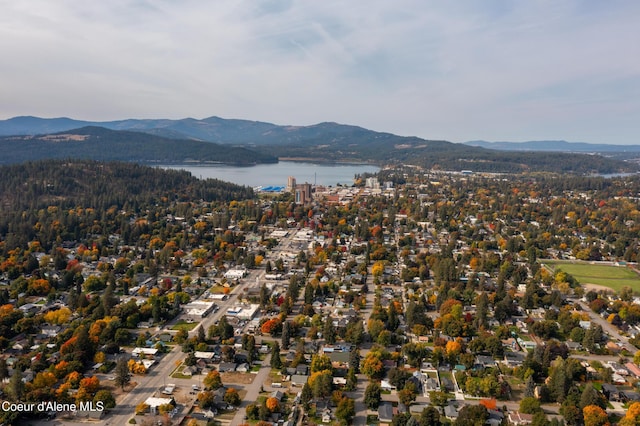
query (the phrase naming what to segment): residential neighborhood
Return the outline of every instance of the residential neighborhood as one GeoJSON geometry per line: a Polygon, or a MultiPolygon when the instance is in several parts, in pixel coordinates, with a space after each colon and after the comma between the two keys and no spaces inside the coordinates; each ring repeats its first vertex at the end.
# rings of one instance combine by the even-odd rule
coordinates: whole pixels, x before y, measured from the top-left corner
{"type": "Polygon", "coordinates": [[[640,279],[637,272],[640,186],[637,177],[612,179],[559,177],[464,173],[396,167],[373,176],[357,177],[351,186],[290,188],[290,192],[257,194],[254,198],[215,203],[197,199],[104,212],[101,220],[92,208],[79,206],[64,214],[83,223],[75,238],[42,212],[40,227],[50,229],[51,242],[32,240],[27,247],[7,247],[11,239],[2,237],[0,264],[0,370],[4,401],[21,402],[48,400],[60,402],[65,409],[40,412],[1,411],[6,424],[46,423],[230,425],[413,425],[547,425],[636,425],[640,414],[640,279]],[[594,275],[593,281],[568,272],[577,266],[594,275]],[[99,233],[100,220],[112,223],[112,233],[99,233]]]}

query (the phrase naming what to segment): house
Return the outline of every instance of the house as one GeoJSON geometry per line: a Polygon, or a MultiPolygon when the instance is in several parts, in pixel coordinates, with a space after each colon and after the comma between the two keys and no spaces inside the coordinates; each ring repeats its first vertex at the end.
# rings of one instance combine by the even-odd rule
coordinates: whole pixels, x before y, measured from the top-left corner
{"type": "Polygon", "coordinates": [[[497,363],[491,356],[483,355],[477,355],[475,362],[475,363],[478,367],[485,368],[493,368],[497,367],[497,363]]]}
{"type": "Polygon", "coordinates": [[[145,404],[149,407],[150,412],[156,414],[158,407],[163,405],[170,404],[175,406],[176,404],[174,397],[150,397],[145,400],[145,404]]]}
{"type": "Polygon", "coordinates": [[[504,362],[510,367],[514,367],[521,366],[524,362],[526,358],[526,355],[522,352],[505,352],[504,357],[504,362]]]}
{"type": "Polygon", "coordinates": [[[382,423],[391,423],[393,420],[393,409],[392,404],[387,402],[384,402],[379,405],[378,410],[378,420],[382,423]]]}
{"type": "Polygon", "coordinates": [[[450,403],[444,407],[444,414],[447,419],[455,421],[457,419],[459,410],[457,406],[452,403],[450,403]]]}
{"type": "Polygon", "coordinates": [[[387,391],[394,390],[397,388],[391,384],[388,380],[383,380],[385,379],[381,380],[381,389],[387,391]]]}
{"type": "Polygon", "coordinates": [[[48,337],[56,337],[58,334],[62,329],[63,328],[58,325],[43,325],[41,328],[41,333],[47,336],[48,337]]]}
{"type": "Polygon", "coordinates": [[[515,426],[522,425],[526,425],[531,424],[533,419],[533,415],[529,414],[520,413],[519,411],[514,411],[516,412],[511,412],[508,417],[511,424],[515,426]]]}
{"type": "Polygon", "coordinates": [[[232,362],[221,362],[218,368],[219,372],[232,372],[236,370],[236,363],[232,362]]]}
{"type": "Polygon", "coordinates": [[[624,366],[629,372],[632,375],[636,377],[634,378],[640,378],[640,369],[637,365],[632,362],[627,362],[624,366]]]}
{"type": "Polygon", "coordinates": [[[640,402],[640,393],[631,391],[622,391],[621,394],[621,400],[626,403],[640,402]]]}
{"type": "Polygon", "coordinates": [[[237,366],[235,371],[242,372],[246,372],[250,371],[250,367],[248,363],[242,363],[237,366]]]}
{"type": "Polygon", "coordinates": [[[307,382],[309,376],[307,375],[299,375],[295,374],[291,376],[291,384],[294,386],[304,386],[307,382]]]}
{"type": "Polygon", "coordinates": [[[603,383],[602,386],[602,391],[604,395],[609,401],[620,402],[622,396],[618,388],[614,385],[609,384],[607,383],[603,383]]]}
{"type": "Polygon", "coordinates": [[[490,410],[492,409],[488,410],[489,416],[489,417],[486,422],[487,425],[498,426],[502,424],[504,419],[504,415],[501,411],[497,410],[490,410]]]}

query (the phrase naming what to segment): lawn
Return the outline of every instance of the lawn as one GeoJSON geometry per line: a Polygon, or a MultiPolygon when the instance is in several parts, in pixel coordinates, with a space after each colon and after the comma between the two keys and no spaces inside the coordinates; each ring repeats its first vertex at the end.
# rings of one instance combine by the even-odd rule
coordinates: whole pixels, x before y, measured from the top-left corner
{"type": "Polygon", "coordinates": [[[542,263],[555,270],[561,270],[571,275],[581,284],[594,284],[608,287],[616,291],[620,291],[625,285],[637,289],[640,285],[640,277],[632,270],[624,266],[616,266],[597,264],[593,264],[586,262],[573,262],[551,261],[546,260],[542,263]]]}
{"type": "Polygon", "coordinates": [[[197,322],[191,322],[191,323],[181,320],[171,327],[172,330],[178,330],[183,329],[187,331],[190,331],[194,329],[198,324],[197,322]]]}

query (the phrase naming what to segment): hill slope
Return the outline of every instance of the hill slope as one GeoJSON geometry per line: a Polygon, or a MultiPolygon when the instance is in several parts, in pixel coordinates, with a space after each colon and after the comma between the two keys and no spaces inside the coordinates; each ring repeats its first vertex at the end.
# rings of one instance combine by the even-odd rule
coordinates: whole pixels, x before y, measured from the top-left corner
{"type": "Polygon", "coordinates": [[[36,136],[7,136],[0,138],[0,145],[3,155],[0,159],[0,164],[11,164],[44,159],[88,159],[106,161],[125,161],[145,163],[149,162],[170,164],[171,163],[200,162],[205,163],[220,163],[236,165],[248,165],[277,162],[277,158],[269,154],[261,154],[245,148],[224,146],[208,142],[170,139],[145,133],[126,131],[116,131],[91,126],[70,131],[36,136]]]}

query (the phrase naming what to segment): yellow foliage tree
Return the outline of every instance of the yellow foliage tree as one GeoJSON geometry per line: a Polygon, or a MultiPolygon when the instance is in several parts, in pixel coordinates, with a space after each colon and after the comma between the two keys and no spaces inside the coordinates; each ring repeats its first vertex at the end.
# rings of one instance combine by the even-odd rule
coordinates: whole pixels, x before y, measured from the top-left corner
{"type": "Polygon", "coordinates": [[[629,406],[625,415],[618,424],[621,426],[638,426],[640,423],[640,402],[634,402],[629,406]]]}
{"type": "Polygon", "coordinates": [[[583,409],[584,422],[585,426],[610,426],[607,414],[601,407],[594,405],[586,405],[583,409]]]}
{"type": "Polygon", "coordinates": [[[72,313],[70,309],[65,307],[59,309],[47,312],[44,316],[45,321],[51,324],[63,324],[68,322],[70,317],[72,313]]]}

